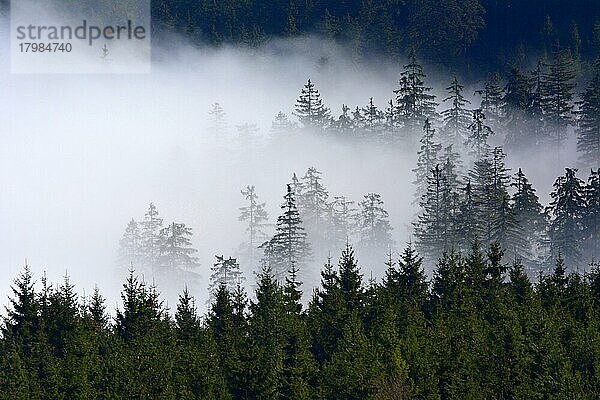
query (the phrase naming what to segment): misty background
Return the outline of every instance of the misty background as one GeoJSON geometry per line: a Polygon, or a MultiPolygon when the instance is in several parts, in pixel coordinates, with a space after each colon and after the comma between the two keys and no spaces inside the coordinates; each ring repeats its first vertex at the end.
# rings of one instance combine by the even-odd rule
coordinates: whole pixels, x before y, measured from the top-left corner
{"type": "MultiPolygon", "coordinates": [[[[6,19],[0,24],[0,189],[0,298],[10,294],[10,284],[27,260],[38,280],[45,270],[50,282],[58,282],[68,273],[80,293],[91,293],[96,283],[108,299],[108,309],[114,309],[124,276],[116,266],[118,242],[129,219],[141,220],[150,202],[154,202],[166,224],[181,221],[194,230],[193,243],[199,252],[202,285],[193,289],[201,310],[205,305],[210,268],[216,255],[232,256],[245,239],[244,224],[238,221],[239,208],[245,204],[239,190],[254,184],[261,200],[266,202],[271,224],[275,222],[285,189],[295,171],[300,177],[310,167],[317,167],[331,196],[344,195],[357,202],[368,192],[380,193],[388,210],[398,251],[410,240],[416,208],[412,203],[416,147],[327,137],[303,132],[290,137],[273,138],[269,128],[279,110],[291,117],[296,98],[309,77],[317,86],[325,103],[337,118],[343,104],[365,107],[371,96],[381,109],[392,97],[403,61],[365,61],[358,66],[344,46],[313,36],[275,40],[253,49],[225,45],[219,48],[193,46],[180,36],[171,37],[168,46],[154,46],[152,73],[147,75],[10,75],[6,19]],[[209,109],[217,101],[225,109],[228,135],[218,137],[210,133],[209,109]],[[245,123],[256,124],[260,130],[256,141],[250,147],[239,138],[236,127],[245,123]]],[[[514,169],[523,167],[545,205],[553,182],[566,166],[575,166],[575,143],[572,131],[558,164],[552,155],[508,154],[507,165],[514,169]]],[[[439,102],[451,78],[450,70],[424,65],[439,102]]],[[[362,263],[364,277],[380,277],[386,266],[362,263]]],[[[475,108],[481,100],[473,94],[483,83],[470,81],[465,91],[475,108]]],[[[180,282],[165,295],[171,308],[186,282],[180,282]]],[[[250,284],[253,280],[252,272],[241,266],[250,284]]],[[[315,272],[326,260],[314,259],[315,272]]],[[[308,281],[303,290],[309,294],[312,286],[308,281]]],[[[334,262],[340,254],[331,254],[334,262]]]]}

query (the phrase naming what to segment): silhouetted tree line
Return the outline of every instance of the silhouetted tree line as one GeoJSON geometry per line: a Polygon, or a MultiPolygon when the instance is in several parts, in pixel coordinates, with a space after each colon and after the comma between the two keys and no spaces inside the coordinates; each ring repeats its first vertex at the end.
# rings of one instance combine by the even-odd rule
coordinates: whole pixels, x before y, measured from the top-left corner
{"type": "Polygon", "coordinates": [[[256,290],[251,300],[239,285],[233,289],[220,285],[206,315],[198,315],[192,295],[186,290],[181,294],[175,310],[166,309],[156,289],[137,278],[132,271],[122,288],[122,303],[112,317],[107,314],[102,296],[96,288],[92,296],[79,299],[67,277],[60,286],[49,285],[44,278],[37,286],[27,266],[15,281],[0,340],[0,398],[13,399],[139,398],[188,399],[317,399],[423,399],[558,398],[595,399],[600,391],[600,268],[595,264],[587,273],[567,273],[568,266],[561,257],[532,284],[518,260],[508,265],[502,262],[503,253],[498,243],[492,243],[486,251],[475,241],[468,252],[445,252],[436,264],[431,280],[426,280],[421,259],[410,244],[398,258],[390,257],[383,280],[365,282],[351,246],[346,246],[336,267],[329,259],[321,272],[321,284],[306,307],[300,302],[301,292],[293,265],[281,284],[267,267],[260,271],[256,290]]]}
{"type": "Polygon", "coordinates": [[[197,268],[199,264],[196,255],[197,251],[191,244],[192,230],[183,223],[172,222],[166,226],[155,205],[150,203],[148,209],[144,215],[143,219],[139,222],[132,218],[127,225],[122,237],[119,242],[117,265],[122,268],[136,268],[141,271],[159,274],[164,272],[183,271],[197,268]]]}
{"type": "Polygon", "coordinates": [[[596,168],[600,162],[600,61],[583,71],[570,49],[557,47],[548,57],[539,61],[530,72],[514,66],[505,76],[498,73],[491,74],[474,96],[480,99],[479,106],[472,106],[463,84],[454,76],[445,90],[446,96],[439,103],[427,81],[427,76],[414,51],[409,52],[409,62],[401,69],[397,86],[385,107],[380,108],[371,97],[364,106],[357,106],[353,109],[343,103],[339,116],[327,107],[315,83],[309,79],[302,89],[292,114],[297,118],[299,125],[280,112],[273,123],[272,130],[273,135],[304,129],[346,137],[414,144],[425,130],[431,138],[436,131],[437,142],[445,146],[452,145],[455,152],[470,154],[475,161],[486,152],[491,141],[512,151],[529,152],[534,146],[538,150],[547,150],[560,161],[563,146],[573,131],[577,137],[577,147],[582,165],[596,168]]]}
{"type": "Polygon", "coordinates": [[[600,54],[600,6],[593,0],[578,0],[570,2],[542,0],[536,2],[497,0],[418,0],[399,1],[381,0],[367,1],[349,0],[343,1],[321,0],[302,2],[293,0],[261,1],[221,1],[203,0],[192,2],[181,0],[169,1],[153,1],[153,19],[158,30],[180,33],[197,43],[237,43],[256,45],[275,37],[293,37],[304,34],[319,34],[345,43],[351,49],[354,60],[366,59],[375,53],[385,53],[397,59],[413,48],[429,60],[467,70],[470,65],[491,68],[503,67],[526,61],[529,54],[539,55],[550,53],[552,46],[559,42],[568,47],[581,58],[593,59],[600,54]]]}

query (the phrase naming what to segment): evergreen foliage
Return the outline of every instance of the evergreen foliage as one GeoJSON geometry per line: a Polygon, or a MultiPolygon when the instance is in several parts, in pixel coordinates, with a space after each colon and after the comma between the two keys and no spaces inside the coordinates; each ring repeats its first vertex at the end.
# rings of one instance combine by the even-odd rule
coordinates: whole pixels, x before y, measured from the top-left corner
{"type": "Polygon", "coordinates": [[[304,310],[294,266],[282,287],[267,266],[259,273],[255,299],[248,304],[244,292],[231,293],[224,284],[219,287],[205,319],[198,315],[192,295],[185,288],[172,315],[164,306],[157,292],[131,273],[123,286],[122,305],[113,321],[107,321],[98,291],[84,308],[67,278],[56,288],[45,283],[38,293],[28,266],[16,280],[0,342],[0,399],[62,398],[192,398],[223,399],[246,398],[308,399],[313,398],[372,399],[391,398],[511,398],[525,395],[540,398],[595,398],[599,384],[594,368],[600,353],[593,339],[598,336],[598,267],[585,274],[569,273],[560,254],[537,284],[532,284],[518,259],[509,266],[502,262],[502,248],[495,242],[484,252],[476,242],[465,255],[453,252],[444,253],[434,269],[432,283],[426,280],[423,261],[409,243],[397,262],[391,259],[383,281],[365,285],[358,261],[349,245],[343,250],[337,269],[329,261],[322,272],[322,284],[304,310]]]}

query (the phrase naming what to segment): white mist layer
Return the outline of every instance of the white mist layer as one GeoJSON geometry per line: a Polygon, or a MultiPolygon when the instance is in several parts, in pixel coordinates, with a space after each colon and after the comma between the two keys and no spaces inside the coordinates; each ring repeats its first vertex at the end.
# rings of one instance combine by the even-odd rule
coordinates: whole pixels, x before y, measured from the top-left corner
{"type": "MultiPolygon", "coordinates": [[[[109,299],[108,308],[114,310],[123,276],[116,273],[115,261],[118,242],[129,219],[141,220],[149,202],[155,203],[165,222],[184,222],[194,230],[193,244],[199,251],[203,286],[194,292],[202,309],[207,296],[206,287],[215,255],[235,256],[235,250],[244,239],[244,225],[238,221],[238,208],[244,205],[240,190],[247,185],[255,185],[261,200],[267,203],[271,223],[275,222],[286,185],[294,171],[301,177],[311,165],[320,170],[331,196],[344,195],[357,202],[369,191],[382,194],[400,249],[409,239],[414,218],[412,172],[416,158],[412,149],[305,135],[286,140],[269,140],[269,128],[275,114],[281,110],[290,116],[296,99],[307,78],[312,78],[336,118],[342,104],[365,106],[371,96],[381,109],[392,96],[401,66],[363,66],[358,70],[340,48],[314,38],[290,42],[275,42],[259,52],[228,48],[217,50],[197,49],[181,44],[160,55],[150,75],[10,75],[5,60],[0,73],[0,153],[0,299],[6,299],[10,284],[21,270],[26,257],[38,281],[45,270],[50,281],[58,283],[67,272],[80,293],[90,293],[96,283],[109,299]],[[231,136],[218,141],[208,131],[210,105],[217,101],[225,108],[231,136]],[[247,122],[259,125],[262,139],[253,151],[239,144],[235,126],[247,122]]],[[[564,167],[550,157],[528,156],[517,159],[509,154],[508,163],[512,169],[522,166],[544,201],[553,181],[564,167]]],[[[380,276],[385,267],[360,260],[365,276],[380,276]]],[[[430,77],[438,95],[451,76],[430,77]]],[[[0,59],[8,59],[7,48],[1,47],[0,59]]],[[[176,298],[172,292],[167,296],[172,309],[176,298]]],[[[326,260],[315,260],[316,268],[326,260]]]]}

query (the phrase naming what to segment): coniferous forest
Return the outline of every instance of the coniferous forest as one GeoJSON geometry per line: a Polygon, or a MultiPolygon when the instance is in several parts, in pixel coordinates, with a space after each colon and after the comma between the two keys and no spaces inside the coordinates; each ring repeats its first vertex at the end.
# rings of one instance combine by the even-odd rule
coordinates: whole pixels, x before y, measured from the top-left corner
{"type": "Polygon", "coordinates": [[[240,207],[224,211],[235,218],[243,241],[233,248],[210,249],[212,263],[201,262],[197,231],[210,228],[163,217],[162,204],[151,202],[139,214],[118,222],[125,228],[116,243],[116,262],[102,271],[121,277],[120,298],[113,302],[101,286],[86,294],[68,276],[54,283],[27,263],[14,279],[0,327],[0,399],[590,399],[600,398],[600,75],[600,11],[595,1],[574,1],[569,5],[556,1],[327,1],[227,2],[153,1],[153,19],[162,43],[175,33],[193,46],[258,46],[277,38],[318,34],[346,45],[357,69],[364,60],[394,60],[397,72],[385,100],[364,93],[364,103],[330,106],[318,80],[309,77],[264,129],[256,122],[231,123],[236,111],[216,101],[200,117],[208,127],[201,133],[218,144],[224,162],[216,168],[228,169],[231,143],[257,159],[266,142],[277,146],[310,137],[325,147],[342,143],[360,149],[372,144],[410,158],[412,165],[409,171],[380,170],[389,185],[400,186],[412,196],[404,205],[408,235],[400,239],[389,208],[400,201],[375,191],[352,195],[341,193],[318,164],[290,171],[274,205],[265,188],[249,181],[234,189],[240,207]],[[538,185],[522,161],[536,158],[561,169],[550,188],[538,185]],[[165,300],[176,286],[177,302],[165,300]],[[436,67],[436,80],[427,74],[436,67]]]}

